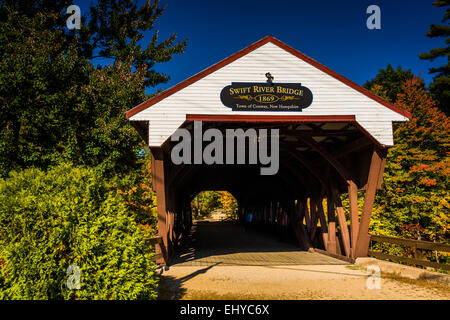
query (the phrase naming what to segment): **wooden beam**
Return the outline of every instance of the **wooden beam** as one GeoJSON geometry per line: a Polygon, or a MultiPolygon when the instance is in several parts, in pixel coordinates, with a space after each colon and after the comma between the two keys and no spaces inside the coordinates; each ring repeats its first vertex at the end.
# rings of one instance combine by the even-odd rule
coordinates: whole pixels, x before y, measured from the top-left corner
{"type": "Polygon", "coordinates": [[[313,243],[316,235],[318,219],[319,219],[317,212],[317,197],[313,197],[315,196],[311,197],[310,198],[310,205],[311,217],[311,221],[312,229],[310,233],[310,238],[313,243]]]}
{"type": "Polygon", "coordinates": [[[398,261],[414,266],[419,265],[426,267],[431,267],[437,269],[445,270],[450,271],[450,265],[441,263],[418,259],[406,257],[392,255],[386,254],[379,252],[369,251],[368,254],[378,259],[380,259],[398,261]]]}
{"type": "Polygon", "coordinates": [[[301,185],[294,183],[296,182],[291,180],[292,176],[288,175],[282,171],[280,170],[278,173],[278,175],[285,184],[289,186],[289,191],[292,191],[294,196],[297,195],[304,195],[304,194],[306,191],[307,190],[304,185],[300,184],[301,185]]]}
{"type": "Polygon", "coordinates": [[[311,233],[312,226],[311,221],[310,214],[307,201],[307,198],[303,198],[301,203],[303,211],[304,216],[305,218],[306,226],[309,236],[311,233]]]}
{"type": "Polygon", "coordinates": [[[148,124],[149,126],[149,121],[143,121],[140,120],[136,121],[130,121],[131,125],[136,129],[141,137],[142,137],[148,147],[149,139],[149,131],[148,124]]]}
{"type": "Polygon", "coordinates": [[[327,195],[327,205],[328,227],[328,240],[327,251],[331,253],[336,254],[336,224],[335,213],[333,196],[332,195],[330,191],[327,195]]]}
{"type": "Polygon", "coordinates": [[[188,164],[190,165],[184,165],[183,168],[180,173],[177,174],[177,186],[180,188],[184,188],[192,175],[192,173],[199,169],[200,166],[198,165],[188,164]]]}
{"type": "Polygon", "coordinates": [[[183,164],[179,164],[181,165],[173,165],[172,168],[170,175],[167,180],[168,180],[168,185],[170,185],[175,181],[179,179],[179,174],[183,172],[183,170],[189,165],[183,164]]]}
{"type": "Polygon", "coordinates": [[[154,181],[155,163],[156,161],[154,156],[150,148],[150,167],[152,180],[151,187],[153,192],[156,192],[156,185],[154,181]]]}
{"type": "Polygon", "coordinates": [[[350,214],[351,236],[351,255],[353,259],[355,257],[356,247],[357,240],[359,227],[359,218],[358,197],[358,193],[357,186],[354,181],[350,181],[350,184],[348,185],[349,207],[350,214]]]}
{"type": "Polygon", "coordinates": [[[334,258],[337,259],[347,262],[352,263],[354,263],[354,260],[352,259],[339,254],[335,254],[328,252],[330,251],[325,251],[320,249],[314,248],[314,252],[315,252],[329,256],[334,258]]]}
{"type": "Polygon", "coordinates": [[[291,149],[286,149],[286,151],[290,154],[304,166],[307,170],[313,174],[320,183],[324,189],[325,188],[327,187],[327,183],[326,180],[318,170],[318,169],[313,166],[306,158],[299,154],[300,153],[291,149]]]}
{"type": "Polygon", "coordinates": [[[322,157],[328,161],[328,163],[332,165],[343,179],[348,183],[348,181],[351,177],[349,173],[345,167],[338,161],[336,157],[332,156],[329,152],[313,139],[310,137],[303,136],[305,137],[300,138],[314,150],[319,153],[322,157]]]}
{"type": "Polygon", "coordinates": [[[352,256],[351,255],[350,243],[350,239],[348,227],[344,209],[343,209],[339,193],[338,194],[337,189],[334,193],[337,214],[338,220],[340,227],[341,232],[342,240],[344,247],[345,255],[348,257],[352,256]]]}
{"type": "Polygon", "coordinates": [[[296,214],[297,209],[296,211],[295,204],[287,210],[290,219],[297,239],[302,246],[307,250],[308,250],[313,247],[312,246],[307,233],[302,222],[303,218],[301,215],[301,211],[299,212],[300,216],[296,214]]]}
{"type": "Polygon", "coordinates": [[[363,257],[367,256],[368,249],[370,240],[370,237],[368,233],[371,215],[380,173],[382,171],[383,155],[378,149],[374,147],[372,154],[371,162],[369,172],[367,187],[365,194],[364,201],[360,223],[358,233],[355,255],[357,257],[363,257]]]}
{"type": "Polygon", "coordinates": [[[286,167],[297,179],[298,182],[303,186],[304,190],[306,190],[310,189],[314,181],[312,180],[310,175],[306,175],[297,167],[289,162],[288,159],[283,157],[284,158],[281,158],[280,166],[286,167]]]}
{"type": "Polygon", "coordinates": [[[379,151],[381,152],[381,156],[382,160],[380,171],[378,175],[377,189],[381,189],[382,185],[383,176],[386,162],[387,156],[387,154],[388,150],[386,149],[379,151]]]}
{"type": "Polygon", "coordinates": [[[345,145],[338,150],[331,153],[331,157],[332,156],[337,159],[338,158],[345,156],[350,153],[361,150],[362,149],[369,146],[374,143],[370,140],[370,139],[365,136],[362,137],[357,139],[356,140],[345,145]]]}
{"type": "Polygon", "coordinates": [[[304,123],[329,122],[356,122],[356,117],[353,115],[301,115],[294,116],[290,115],[285,116],[275,115],[244,115],[216,114],[212,115],[198,114],[186,114],[186,121],[220,122],[261,122],[284,123],[290,123],[294,124],[300,122],[304,123]]]}
{"type": "MultiPolygon", "coordinates": [[[[176,220],[177,208],[173,192],[169,192],[167,183],[165,183],[166,202],[166,206],[167,218],[166,223],[168,238],[169,239],[167,249],[168,253],[169,263],[173,252],[174,247],[176,244],[176,225],[175,227],[176,220]]],[[[166,170],[166,178],[167,176],[167,168],[166,170]]],[[[167,159],[163,160],[167,162],[167,159]]],[[[167,163],[164,164],[167,165],[167,163]]],[[[164,180],[167,181],[167,179],[164,180]]]]}
{"type": "Polygon", "coordinates": [[[322,238],[324,245],[326,251],[328,247],[328,228],[327,224],[323,207],[323,195],[322,195],[318,198],[317,205],[317,211],[320,221],[322,236],[322,238]]]}
{"type": "Polygon", "coordinates": [[[281,130],[280,132],[280,136],[289,136],[293,137],[300,136],[337,136],[345,136],[348,134],[352,134],[360,132],[357,130],[281,130]]]}
{"type": "Polygon", "coordinates": [[[165,174],[164,165],[164,154],[161,148],[150,148],[151,156],[151,160],[153,164],[154,171],[152,173],[152,182],[154,189],[156,193],[157,202],[158,222],[158,236],[161,236],[163,242],[160,246],[156,246],[156,254],[161,254],[164,256],[156,262],[160,264],[165,265],[169,264],[169,247],[170,249],[168,226],[168,216],[166,206],[165,174]]]}
{"type": "Polygon", "coordinates": [[[411,248],[429,250],[444,252],[450,253],[450,245],[446,244],[420,240],[399,238],[387,236],[377,235],[370,235],[370,240],[372,241],[388,243],[401,245],[403,246],[407,246],[411,248]]]}

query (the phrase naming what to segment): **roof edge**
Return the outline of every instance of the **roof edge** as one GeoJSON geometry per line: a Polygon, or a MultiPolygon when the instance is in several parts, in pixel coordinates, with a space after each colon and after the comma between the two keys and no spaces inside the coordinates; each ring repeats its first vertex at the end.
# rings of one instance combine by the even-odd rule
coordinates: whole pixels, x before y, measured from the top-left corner
{"type": "Polygon", "coordinates": [[[267,43],[272,41],[276,39],[269,35],[262,39],[250,45],[226,58],[179,83],[164,91],[145,101],[137,106],[126,112],[126,117],[127,119],[141,111],[158,102],[162,100],[176,92],[192,84],[204,77],[223,67],[245,55],[267,43]]]}
{"type": "Polygon", "coordinates": [[[201,79],[234,61],[260,47],[269,42],[270,42],[308,63],[320,70],[340,81],[377,102],[411,120],[412,116],[411,113],[389,102],[345,77],[339,74],[327,67],[286,44],[270,35],[269,35],[250,45],[228,57],[209,67],[183,81],[160,93],[129,110],[125,114],[127,119],[136,114],[144,110],[169,96],[201,79]]]}
{"type": "Polygon", "coordinates": [[[317,68],[354,89],[394,111],[410,119],[412,118],[411,113],[395,105],[376,95],[369,90],[359,85],[338,73],[334,71],[313,59],[277,39],[272,37],[272,41],[271,42],[283,49],[317,68]]]}

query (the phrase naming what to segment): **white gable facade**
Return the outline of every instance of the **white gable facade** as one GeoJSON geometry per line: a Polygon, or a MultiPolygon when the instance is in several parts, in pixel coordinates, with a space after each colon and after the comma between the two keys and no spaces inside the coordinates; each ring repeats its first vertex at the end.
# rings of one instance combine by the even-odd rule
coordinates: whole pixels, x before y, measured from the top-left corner
{"type": "Polygon", "coordinates": [[[381,145],[390,146],[394,145],[392,121],[409,121],[408,117],[386,106],[310,63],[289,52],[272,41],[264,44],[209,74],[201,78],[146,108],[130,116],[129,121],[149,121],[149,147],[160,147],[186,120],[186,115],[235,115],[288,116],[328,116],[353,115],[357,123],[381,145]],[[311,105],[301,111],[240,111],[234,110],[222,104],[220,97],[221,90],[233,82],[251,82],[258,83],[265,82],[267,71],[274,77],[274,83],[298,83],[310,89],[313,95],[313,101],[311,105]]]}

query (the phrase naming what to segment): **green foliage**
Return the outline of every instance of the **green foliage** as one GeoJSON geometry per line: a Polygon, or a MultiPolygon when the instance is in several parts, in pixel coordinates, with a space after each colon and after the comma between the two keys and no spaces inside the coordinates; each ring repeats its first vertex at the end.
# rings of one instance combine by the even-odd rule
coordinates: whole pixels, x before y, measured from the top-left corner
{"type": "Polygon", "coordinates": [[[108,66],[100,70],[92,69],[87,86],[82,86],[75,105],[77,112],[71,122],[71,134],[63,153],[63,158],[75,163],[94,167],[110,176],[114,174],[123,174],[140,168],[138,161],[138,152],[143,149],[144,143],[135,130],[124,117],[124,112],[134,105],[138,104],[145,99],[143,88],[144,78],[143,74],[144,70],[138,70],[132,73],[130,63],[117,63],[112,66],[108,66]]]}
{"type": "Polygon", "coordinates": [[[149,231],[154,235],[156,234],[157,218],[156,193],[152,190],[152,181],[150,155],[148,151],[138,160],[138,164],[141,165],[140,171],[134,172],[127,175],[123,175],[119,177],[114,177],[113,183],[119,194],[121,194],[125,204],[137,223],[138,222],[143,228],[149,231]]]}
{"type": "Polygon", "coordinates": [[[186,41],[176,43],[176,34],[174,33],[168,38],[158,43],[158,30],[154,33],[143,49],[141,41],[144,37],[144,33],[152,29],[156,21],[164,12],[164,8],[160,6],[159,0],[145,2],[140,8],[135,1],[113,0],[104,0],[90,6],[90,18],[80,32],[79,42],[84,49],[85,56],[89,58],[96,57],[110,58],[114,60],[123,62],[131,60],[134,67],[145,69],[145,85],[155,86],[160,83],[166,83],[169,79],[168,75],[159,73],[152,69],[155,64],[169,61],[173,55],[183,53],[186,45],[186,41]]]}
{"type": "Polygon", "coordinates": [[[2,8],[2,16],[7,15],[0,22],[0,95],[2,102],[2,111],[0,115],[0,175],[5,176],[13,169],[30,166],[46,167],[52,163],[61,159],[61,152],[72,134],[71,129],[71,122],[77,119],[72,109],[75,104],[77,92],[73,86],[74,82],[84,83],[88,80],[86,76],[88,67],[87,62],[79,59],[73,47],[61,51],[61,43],[64,43],[63,33],[38,29],[50,18],[44,14],[40,13],[31,18],[20,15],[15,12],[2,8]]]}
{"type": "Polygon", "coordinates": [[[365,83],[364,87],[370,90],[376,94],[391,102],[395,102],[397,98],[397,94],[401,92],[402,85],[407,79],[411,79],[414,76],[410,69],[404,71],[400,65],[395,70],[390,63],[385,69],[380,69],[378,73],[375,78],[365,83]],[[384,88],[381,92],[380,88],[384,88]]]}
{"type": "Polygon", "coordinates": [[[371,226],[372,233],[410,238],[449,243],[450,237],[450,195],[448,187],[450,183],[450,154],[449,150],[450,142],[450,122],[447,116],[434,106],[434,102],[423,88],[421,79],[415,78],[405,82],[399,95],[396,104],[412,113],[412,119],[408,122],[395,124],[394,130],[395,146],[389,149],[383,181],[383,187],[377,194],[371,226]]]}
{"type": "Polygon", "coordinates": [[[33,0],[26,3],[16,0],[7,0],[0,3],[0,99],[2,106],[0,117],[0,177],[6,177],[10,170],[31,167],[45,168],[63,162],[91,166],[111,177],[139,169],[137,153],[144,147],[140,137],[124,117],[124,112],[146,99],[145,86],[167,81],[168,77],[153,70],[156,64],[170,60],[174,54],[184,52],[185,42],[175,43],[175,34],[159,43],[156,31],[147,46],[142,47],[141,41],[145,32],[151,30],[155,21],[163,12],[158,1],[146,3],[140,8],[132,1],[101,1],[90,7],[90,16],[85,17],[81,31],[67,31],[64,12],[71,1],[57,1],[33,0]],[[96,57],[110,58],[112,63],[104,67],[94,67],[91,60],[96,57]]]}
{"type": "Polygon", "coordinates": [[[155,64],[169,61],[173,55],[183,52],[186,42],[176,42],[176,34],[162,41],[158,38],[158,32],[151,33],[155,22],[164,11],[157,1],[147,1],[141,6],[130,0],[101,0],[90,6],[88,14],[83,17],[80,31],[67,31],[65,10],[73,2],[68,0],[0,0],[0,98],[2,110],[0,114],[0,176],[7,180],[1,180],[0,197],[0,291],[3,298],[72,299],[155,298],[155,281],[153,273],[154,264],[150,262],[150,248],[144,244],[143,238],[156,233],[156,208],[155,195],[151,188],[151,175],[148,156],[141,156],[145,144],[125,118],[123,112],[147,99],[144,88],[168,81],[168,76],[154,71],[155,64]],[[82,270],[82,289],[69,291],[65,285],[66,269],[69,264],[78,264],[82,270]],[[99,57],[110,59],[111,65],[94,67],[93,60],[99,57]],[[61,163],[72,163],[87,169],[63,165],[54,167],[61,163]],[[150,37],[150,41],[144,41],[144,34],[150,37]]]}
{"type": "Polygon", "coordinates": [[[220,208],[219,196],[218,196],[217,192],[213,191],[202,191],[194,197],[194,198],[191,202],[191,206],[194,217],[197,218],[205,217],[214,210],[220,208]]]}
{"type": "Polygon", "coordinates": [[[226,191],[219,191],[217,192],[218,196],[220,205],[227,213],[229,218],[236,219],[238,218],[238,205],[237,201],[232,194],[226,191]]]}
{"type": "MultiPolygon", "coordinates": [[[[436,74],[430,86],[430,90],[433,97],[440,109],[445,112],[448,117],[450,110],[450,57],[450,26],[448,22],[444,25],[432,24],[426,34],[429,38],[440,37],[444,37],[446,45],[445,47],[432,49],[427,53],[422,53],[418,55],[422,59],[433,61],[437,58],[443,58],[447,57],[447,64],[436,68],[430,68],[430,74],[436,74]]],[[[450,0],[437,0],[431,4],[437,7],[447,7],[442,22],[444,23],[450,19],[450,0]]]]}
{"type": "Polygon", "coordinates": [[[202,191],[194,197],[194,198],[191,202],[191,206],[193,214],[195,218],[201,218],[209,215],[213,211],[217,209],[223,209],[227,214],[230,218],[237,219],[237,213],[238,205],[237,201],[232,194],[226,191],[202,191]]]}
{"type": "Polygon", "coordinates": [[[110,187],[104,182],[104,178],[93,170],[65,165],[61,165],[44,172],[37,169],[29,169],[18,172],[12,172],[6,180],[0,180],[0,298],[5,299],[155,299],[156,282],[150,250],[144,239],[147,235],[128,214],[122,198],[119,194],[110,191],[110,187]],[[66,272],[69,265],[78,265],[81,269],[81,288],[77,290],[69,290],[66,285],[68,276],[66,272]]]}
{"type": "Polygon", "coordinates": [[[138,1],[130,0],[99,0],[90,4],[88,13],[83,15],[80,30],[67,30],[66,25],[66,9],[74,2],[70,0],[29,0],[25,2],[21,0],[1,0],[0,4],[3,10],[0,10],[0,16],[7,16],[4,11],[11,10],[30,19],[43,13],[45,17],[39,28],[53,31],[58,30],[64,32],[64,38],[69,41],[60,45],[66,49],[68,43],[75,43],[78,52],[81,57],[90,60],[97,58],[106,58],[114,62],[130,62],[135,69],[145,69],[145,86],[155,86],[160,83],[166,83],[169,79],[168,75],[159,73],[152,69],[157,63],[170,61],[174,54],[180,54],[184,52],[187,41],[178,42],[176,33],[171,34],[168,38],[160,41],[158,31],[154,31],[149,41],[143,41],[145,36],[149,36],[157,20],[164,12],[164,6],[160,6],[160,0],[144,1],[140,6],[138,1]]]}
{"type": "MultiPolygon", "coordinates": [[[[446,113],[447,116],[450,115],[450,108],[448,107],[450,104],[450,72],[448,71],[444,76],[444,74],[436,76],[430,84],[430,91],[434,99],[439,102],[439,106],[442,111],[446,113]]],[[[450,66],[446,67],[450,69],[450,66]]]]}
{"type": "Polygon", "coordinates": [[[92,166],[98,166],[98,170],[111,174],[125,172],[136,167],[137,155],[140,145],[140,138],[124,117],[123,112],[144,99],[143,71],[130,72],[131,65],[118,63],[101,69],[95,69],[84,59],[79,56],[74,46],[70,46],[67,50],[60,49],[66,41],[62,33],[49,30],[38,30],[39,26],[48,18],[38,14],[32,18],[10,13],[7,22],[0,22],[0,48],[0,91],[3,102],[1,118],[0,175],[5,177],[10,170],[33,166],[42,168],[65,161],[92,166]],[[24,26],[22,28],[10,28],[15,24],[24,26]]]}

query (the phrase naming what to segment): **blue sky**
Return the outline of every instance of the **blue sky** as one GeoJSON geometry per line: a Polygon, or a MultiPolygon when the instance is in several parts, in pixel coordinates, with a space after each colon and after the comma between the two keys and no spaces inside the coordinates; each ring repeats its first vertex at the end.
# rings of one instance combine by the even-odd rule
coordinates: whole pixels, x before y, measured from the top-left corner
{"type": "MultiPolygon", "coordinates": [[[[210,66],[269,34],[275,37],[355,82],[361,85],[376,75],[379,69],[384,68],[389,62],[396,68],[399,64],[405,69],[411,69],[416,74],[420,73],[428,84],[433,78],[427,72],[432,65],[441,65],[445,61],[437,60],[433,63],[419,59],[418,54],[444,45],[444,39],[431,39],[425,36],[430,24],[441,22],[445,9],[432,7],[432,0],[388,0],[384,1],[348,0],[335,1],[330,0],[314,1],[299,0],[295,1],[281,0],[264,1],[225,0],[162,0],[161,3],[167,5],[166,10],[154,27],[160,31],[160,39],[164,39],[176,31],[180,40],[187,38],[188,42],[185,54],[176,56],[171,61],[154,67],[157,71],[166,73],[172,77],[170,81],[157,87],[164,90],[210,66]],[[367,6],[377,4],[381,10],[381,30],[370,30],[366,28],[367,6]]],[[[88,1],[73,1],[81,7],[82,14],[88,10],[88,1]]],[[[149,93],[154,92],[156,88],[150,88],[149,93]]]]}

